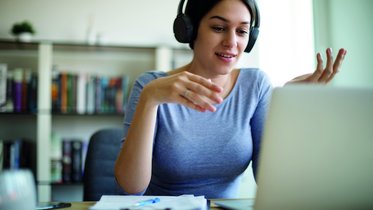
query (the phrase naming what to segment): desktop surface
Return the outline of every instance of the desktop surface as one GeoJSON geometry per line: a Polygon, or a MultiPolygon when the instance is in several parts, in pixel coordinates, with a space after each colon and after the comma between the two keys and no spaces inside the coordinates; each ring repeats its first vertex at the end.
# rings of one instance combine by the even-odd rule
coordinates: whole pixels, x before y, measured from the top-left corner
{"type": "MultiPolygon", "coordinates": [[[[86,201],[84,202],[71,202],[71,207],[67,208],[63,208],[60,210],[64,209],[69,210],[87,210],[97,202],[95,201],[86,201]]],[[[237,201],[244,200],[248,200],[246,199],[212,199],[210,203],[209,209],[212,210],[216,210],[223,209],[214,204],[215,201],[221,201],[230,200],[228,201],[237,200],[237,201]]]]}

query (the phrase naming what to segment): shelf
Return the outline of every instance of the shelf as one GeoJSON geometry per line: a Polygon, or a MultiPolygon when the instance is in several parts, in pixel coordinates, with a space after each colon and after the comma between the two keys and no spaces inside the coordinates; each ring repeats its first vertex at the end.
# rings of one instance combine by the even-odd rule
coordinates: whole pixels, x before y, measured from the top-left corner
{"type": "Polygon", "coordinates": [[[19,42],[14,40],[6,39],[0,39],[0,49],[3,50],[38,50],[39,44],[40,43],[34,42],[19,42]]]}
{"type": "MultiPolygon", "coordinates": [[[[158,46],[138,46],[111,44],[100,45],[96,44],[92,45],[86,43],[69,41],[69,42],[54,41],[48,40],[36,40],[29,42],[21,42],[11,39],[0,39],[0,49],[5,50],[37,50],[40,44],[44,43],[45,44],[52,44],[56,50],[61,50],[72,51],[76,50],[93,51],[124,51],[122,50],[134,51],[155,50],[158,46]]],[[[182,49],[184,48],[179,48],[182,49]]]]}
{"type": "Polygon", "coordinates": [[[62,183],[55,183],[51,182],[53,183],[48,183],[54,187],[63,186],[79,186],[83,185],[83,182],[76,182],[62,183]]]}
{"type": "Polygon", "coordinates": [[[26,112],[0,112],[0,116],[31,116],[36,117],[36,113],[26,112]]]}
{"type": "Polygon", "coordinates": [[[124,113],[91,113],[93,114],[87,113],[82,113],[84,114],[78,113],[62,113],[52,112],[52,115],[55,116],[77,116],[88,117],[92,117],[109,116],[123,116],[124,113]]]}
{"type": "Polygon", "coordinates": [[[154,70],[160,70],[167,71],[190,61],[192,54],[190,49],[154,46],[131,46],[110,44],[104,45],[91,45],[80,42],[67,42],[44,40],[36,40],[26,43],[20,42],[10,39],[0,39],[0,63],[7,63],[8,69],[19,68],[29,68],[38,75],[37,100],[37,113],[13,112],[0,112],[0,138],[14,138],[21,135],[31,136],[36,141],[37,151],[43,151],[37,153],[37,170],[36,174],[38,195],[39,201],[49,201],[64,196],[72,195],[78,198],[82,183],[51,183],[51,141],[52,135],[57,134],[61,137],[68,139],[79,139],[87,142],[91,135],[96,131],[103,128],[122,127],[124,113],[87,113],[81,114],[76,112],[66,113],[55,112],[52,105],[51,93],[52,87],[52,72],[65,72],[73,74],[80,74],[109,77],[123,75],[128,76],[129,91],[136,78],[145,71],[154,70]],[[70,193],[64,193],[64,187],[73,188],[70,193]],[[76,191],[78,195],[73,195],[76,191]]]}

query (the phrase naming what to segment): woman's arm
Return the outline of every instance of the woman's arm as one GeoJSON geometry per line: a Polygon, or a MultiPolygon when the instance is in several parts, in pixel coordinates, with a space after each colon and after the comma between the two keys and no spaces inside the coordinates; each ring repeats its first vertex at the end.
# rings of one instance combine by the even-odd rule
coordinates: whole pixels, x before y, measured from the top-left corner
{"type": "Polygon", "coordinates": [[[205,110],[215,111],[215,108],[211,102],[219,103],[223,100],[217,95],[222,89],[205,78],[186,72],[182,72],[174,75],[156,79],[148,83],[141,91],[134,113],[126,138],[115,164],[115,173],[116,179],[121,187],[128,193],[132,194],[136,194],[145,190],[149,184],[151,176],[153,143],[156,121],[157,110],[159,105],[163,103],[178,103],[200,111],[207,111],[205,110]],[[183,96],[186,90],[190,92],[188,98],[183,96]]]}
{"type": "Polygon", "coordinates": [[[152,146],[153,142],[157,109],[158,105],[147,100],[146,101],[147,92],[145,88],[140,96],[139,101],[130,126],[128,130],[127,135],[115,165],[115,175],[119,184],[127,193],[134,194],[141,192],[148,186],[150,180],[151,174],[152,146]]]}

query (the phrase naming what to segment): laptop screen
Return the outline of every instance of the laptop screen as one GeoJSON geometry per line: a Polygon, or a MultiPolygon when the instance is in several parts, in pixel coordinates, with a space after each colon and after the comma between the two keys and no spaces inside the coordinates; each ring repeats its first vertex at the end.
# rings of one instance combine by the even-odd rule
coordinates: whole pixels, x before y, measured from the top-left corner
{"type": "Polygon", "coordinates": [[[258,185],[255,204],[255,209],[340,209],[373,208],[373,89],[362,89],[307,85],[291,85],[274,89],[264,131],[259,162],[258,177],[258,185]]]}

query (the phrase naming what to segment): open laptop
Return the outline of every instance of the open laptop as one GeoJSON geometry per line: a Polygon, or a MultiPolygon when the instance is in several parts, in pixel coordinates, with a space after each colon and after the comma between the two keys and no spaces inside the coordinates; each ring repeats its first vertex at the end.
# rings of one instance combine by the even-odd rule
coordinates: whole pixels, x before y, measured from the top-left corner
{"type": "MultiPolygon", "coordinates": [[[[274,89],[262,140],[257,182],[258,186],[254,206],[254,210],[272,209],[373,209],[373,89],[365,89],[304,85],[293,85],[274,89]]],[[[246,207],[234,207],[231,209],[249,209],[250,201],[246,201],[246,207]]],[[[232,206],[222,201],[221,205],[228,208],[232,206]]]]}

